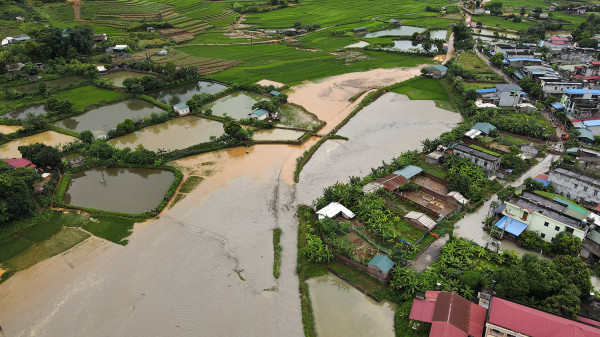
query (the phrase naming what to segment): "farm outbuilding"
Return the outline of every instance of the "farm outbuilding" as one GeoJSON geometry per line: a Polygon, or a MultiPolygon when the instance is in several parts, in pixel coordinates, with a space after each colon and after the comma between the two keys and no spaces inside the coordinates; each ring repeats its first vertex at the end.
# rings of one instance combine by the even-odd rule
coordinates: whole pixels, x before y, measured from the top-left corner
{"type": "Polygon", "coordinates": [[[439,79],[445,76],[446,72],[447,72],[448,68],[442,65],[437,65],[435,66],[431,66],[427,68],[428,75],[435,79],[439,79]]]}
{"type": "Polygon", "coordinates": [[[176,113],[180,116],[182,116],[186,115],[190,113],[190,109],[188,105],[185,103],[178,103],[180,104],[173,105],[173,108],[176,113]]]}
{"type": "Polygon", "coordinates": [[[382,279],[386,279],[390,273],[391,269],[395,264],[391,259],[386,256],[381,255],[377,254],[368,264],[368,270],[370,274],[377,275],[378,278],[382,279]]]}
{"type": "Polygon", "coordinates": [[[156,32],[155,28],[151,27],[147,27],[147,31],[148,33],[152,33],[156,32]]]}
{"type": "Polygon", "coordinates": [[[358,33],[367,32],[367,27],[358,27],[360,28],[356,28],[352,29],[353,34],[354,33],[358,33]]]}
{"type": "Polygon", "coordinates": [[[280,96],[281,94],[280,92],[276,91],[271,91],[270,94],[276,97],[280,96]]]}
{"type": "Polygon", "coordinates": [[[414,226],[426,232],[433,229],[437,224],[436,222],[427,216],[423,213],[412,211],[405,215],[406,219],[414,226]]]}
{"type": "Polygon", "coordinates": [[[347,219],[351,219],[355,217],[355,214],[348,209],[342,205],[336,202],[333,202],[321,209],[316,212],[319,220],[323,219],[326,217],[333,218],[340,214],[347,219]]]}
{"type": "Polygon", "coordinates": [[[161,56],[166,56],[168,54],[167,50],[161,50],[157,52],[156,55],[161,56]]]}

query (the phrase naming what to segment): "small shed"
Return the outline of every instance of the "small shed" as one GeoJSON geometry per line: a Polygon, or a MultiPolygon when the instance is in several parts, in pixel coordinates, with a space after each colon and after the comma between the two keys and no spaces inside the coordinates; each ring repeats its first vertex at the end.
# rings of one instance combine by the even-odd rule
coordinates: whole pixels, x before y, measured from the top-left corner
{"type": "Polygon", "coordinates": [[[426,232],[433,229],[437,224],[435,221],[428,217],[424,214],[419,212],[412,211],[405,215],[405,218],[409,220],[407,221],[410,223],[414,226],[426,232]]]}
{"type": "Polygon", "coordinates": [[[435,151],[426,155],[425,159],[426,163],[433,165],[437,165],[440,164],[441,160],[443,157],[444,153],[439,151],[435,151]]]}
{"type": "Polygon", "coordinates": [[[281,95],[281,93],[277,91],[271,91],[270,94],[277,97],[281,95]]]}
{"type": "Polygon", "coordinates": [[[112,47],[112,52],[116,53],[120,53],[124,51],[127,47],[128,49],[128,45],[114,45],[116,46],[112,47]]]}
{"type": "Polygon", "coordinates": [[[358,27],[360,28],[356,28],[352,29],[353,34],[354,33],[358,33],[367,32],[367,27],[358,27]]]}
{"type": "Polygon", "coordinates": [[[465,205],[466,203],[467,205],[469,201],[463,195],[457,191],[452,191],[446,195],[449,197],[451,197],[458,201],[459,203],[465,205]]]}
{"type": "Polygon", "coordinates": [[[179,116],[183,116],[188,114],[190,113],[190,109],[188,105],[185,103],[178,103],[180,104],[173,105],[174,112],[176,112],[179,116]]]}
{"type": "Polygon", "coordinates": [[[549,18],[549,14],[547,13],[540,13],[539,15],[539,19],[543,20],[547,20],[549,18]]]}
{"type": "Polygon", "coordinates": [[[104,65],[99,65],[101,66],[97,66],[97,69],[100,74],[104,74],[108,71],[107,70],[104,65]]]}
{"type": "Polygon", "coordinates": [[[155,28],[151,27],[147,27],[147,31],[148,33],[152,33],[156,32],[155,28]]]}
{"type": "Polygon", "coordinates": [[[433,78],[435,79],[439,79],[445,76],[448,69],[448,68],[442,65],[434,65],[436,66],[431,66],[427,68],[427,74],[433,78]]]}
{"type": "Polygon", "coordinates": [[[103,33],[104,34],[93,34],[92,37],[92,41],[96,42],[100,42],[106,40],[107,40],[107,35],[103,33]]]}
{"type": "Polygon", "coordinates": [[[386,256],[381,255],[377,254],[368,264],[368,271],[372,274],[376,275],[382,279],[386,279],[390,273],[391,269],[395,264],[391,259],[386,256]]]}
{"type": "Polygon", "coordinates": [[[482,133],[486,135],[487,135],[494,130],[496,130],[496,127],[493,125],[489,123],[477,122],[479,123],[474,124],[471,129],[474,130],[478,130],[482,133]]]}
{"type": "Polygon", "coordinates": [[[156,55],[161,56],[166,56],[168,53],[168,51],[163,49],[163,50],[158,51],[156,54],[156,55]]]}
{"type": "Polygon", "coordinates": [[[412,165],[409,165],[404,168],[393,172],[394,174],[402,176],[407,179],[410,180],[412,177],[417,175],[423,172],[424,171],[420,168],[412,165]]]}
{"type": "Polygon", "coordinates": [[[576,128],[576,129],[579,133],[579,135],[577,135],[577,138],[581,141],[589,143],[593,143],[595,141],[593,133],[590,129],[584,128],[576,128]]]}
{"type": "Polygon", "coordinates": [[[266,119],[269,115],[269,111],[268,111],[264,109],[257,109],[248,114],[250,119],[255,119],[262,120],[266,119]]]}
{"type": "Polygon", "coordinates": [[[323,219],[326,217],[333,218],[340,214],[347,219],[351,219],[355,217],[355,214],[348,209],[342,205],[336,202],[333,202],[328,205],[320,210],[316,212],[319,220],[323,219]]]}

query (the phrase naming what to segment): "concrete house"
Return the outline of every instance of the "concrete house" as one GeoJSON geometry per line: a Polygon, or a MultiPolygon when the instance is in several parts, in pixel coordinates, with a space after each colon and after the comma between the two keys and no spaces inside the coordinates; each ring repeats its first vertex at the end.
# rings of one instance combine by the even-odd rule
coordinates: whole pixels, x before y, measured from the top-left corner
{"type": "Polygon", "coordinates": [[[268,111],[264,109],[257,109],[248,114],[250,119],[253,119],[264,120],[268,118],[270,114],[269,111],[268,111]]]}
{"type": "Polygon", "coordinates": [[[391,275],[390,272],[395,263],[390,259],[386,256],[380,255],[376,255],[368,264],[368,269],[369,273],[373,274],[382,279],[387,279],[387,277],[391,275]]]}
{"type": "Polygon", "coordinates": [[[147,31],[148,33],[152,33],[156,32],[156,29],[152,27],[147,27],[147,31]]]}
{"type": "Polygon", "coordinates": [[[600,180],[579,172],[569,170],[561,168],[557,168],[549,172],[549,180],[552,184],[556,193],[561,193],[568,198],[573,198],[583,202],[595,205],[600,203],[600,180]]]}
{"type": "Polygon", "coordinates": [[[521,87],[515,84],[500,84],[496,86],[496,94],[499,98],[499,102],[498,105],[502,107],[503,106],[513,106],[519,103],[522,91],[521,87]]]}
{"type": "Polygon", "coordinates": [[[596,53],[596,48],[565,47],[560,50],[559,56],[551,61],[554,63],[559,62],[562,64],[582,64],[590,62],[594,60],[594,56],[596,53]]]}
{"type": "Polygon", "coordinates": [[[480,151],[460,144],[453,147],[453,153],[461,158],[466,158],[470,160],[473,164],[482,168],[489,171],[493,171],[497,170],[500,166],[502,158],[480,151]]]}
{"type": "Polygon", "coordinates": [[[600,101],[600,90],[595,90],[585,88],[587,89],[565,89],[560,102],[565,108],[565,112],[568,114],[572,114],[579,117],[581,113],[589,112],[593,113],[597,112],[600,101]]]}
{"type": "Polygon", "coordinates": [[[574,8],[567,9],[566,13],[568,14],[577,15],[581,15],[585,14],[586,10],[586,6],[582,5],[581,6],[573,7],[574,8]]]}
{"type": "Polygon", "coordinates": [[[549,18],[549,14],[547,13],[540,13],[539,15],[539,19],[542,20],[547,20],[549,18]]]}
{"type": "Polygon", "coordinates": [[[427,68],[427,74],[431,77],[435,79],[439,79],[444,77],[445,76],[448,69],[448,68],[442,65],[434,65],[436,66],[431,66],[427,68]]]}
{"type": "Polygon", "coordinates": [[[550,242],[555,236],[561,232],[568,232],[583,240],[586,228],[582,227],[582,221],[574,216],[571,216],[564,211],[570,207],[564,202],[560,202],[541,196],[537,194],[525,191],[522,195],[515,195],[505,202],[506,207],[502,213],[504,216],[495,226],[502,229],[507,233],[517,236],[521,234],[524,230],[538,232],[543,240],[550,242]]]}
{"type": "Polygon", "coordinates": [[[560,80],[556,81],[555,79],[544,79],[543,77],[538,80],[540,80],[540,84],[543,90],[547,94],[562,94],[568,89],[581,89],[585,86],[583,83],[575,82],[561,82],[560,80]]]}
{"type": "Polygon", "coordinates": [[[180,104],[173,105],[174,112],[178,114],[180,116],[184,116],[190,113],[190,107],[185,103],[178,103],[180,104]]]}
{"type": "Polygon", "coordinates": [[[158,56],[166,56],[168,54],[167,50],[163,50],[165,49],[159,51],[155,54],[158,56]]]}

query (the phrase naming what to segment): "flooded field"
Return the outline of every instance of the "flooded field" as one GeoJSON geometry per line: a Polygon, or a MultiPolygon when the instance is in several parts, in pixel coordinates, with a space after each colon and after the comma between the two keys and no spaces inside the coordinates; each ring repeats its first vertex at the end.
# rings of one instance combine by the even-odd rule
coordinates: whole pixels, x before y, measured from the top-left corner
{"type": "Polygon", "coordinates": [[[17,139],[4,144],[0,146],[0,158],[21,158],[21,154],[18,150],[18,146],[34,144],[35,143],[43,143],[50,146],[54,146],[60,144],[64,144],[72,141],[76,138],[69,136],[52,131],[47,131],[41,133],[26,137],[17,139]]]}
{"type": "Polygon", "coordinates": [[[174,174],[170,171],[154,169],[138,168],[115,168],[98,167],[74,173],[64,196],[64,203],[76,206],[128,213],[141,213],[155,208],[163,199],[165,194],[174,178],[174,174]]]}
{"type": "Polygon", "coordinates": [[[309,293],[311,300],[314,314],[316,331],[318,335],[323,337],[332,336],[360,337],[367,336],[394,336],[394,313],[396,308],[395,304],[385,301],[377,302],[357,290],[331,273],[305,281],[309,286],[309,293]]]}
{"type": "Polygon", "coordinates": [[[13,133],[21,128],[21,126],[16,126],[0,125],[0,133],[7,134],[13,133]]]}
{"type": "Polygon", "coordinates": [[[417,49],[420,51],[424,51],[424,50],[421,43],[416,43],[416,41],[404,40],[395,40],[394,43],[394,47],[388,48],[387,49],[399,50],[404,51],[408,51],[412,49],[417,49]]]}
{"type": "Polygon", "coordinates": [[[95,133],[105,133],[114,128],[120,123],[129,118],[135,121],[140,119],[153,113],[165,112],[162,109],[144,100],[134,98],[130,98],[120,102],[104,106],[89,111],[83,114],[58,121],[56,125],[62,128],[78,132],[89,130],[95,133]]]}
{"type": "Polygon", "coordinates": [[[365,41],[360,41],[358,42],[347,46],[344,48],[362,48],[367,46],[371,44],[365,41]]]}
{"type": "Polygon", "coordinates": [[[447,30],[432,30],[431,32],[430,30],[431,38],[434,39],[439,39],[446,40],[447,32],[447,30]]]}
{"type": "Polygon", "coordinates": [[[304,132],[293,130],[289,130],[277,128],[271,129],[262,129],[254,132],[253,140],[296,140],[302,136],[304,132]]]}
{"type": "Polygon", "coordinates": [[[18,108],[14,110],[4,114],[2,117],[14,119],[23,119],[28,113],[32,113],[35,115],[39,115],[46,114],[45,105],[45,104],[41,103],[43,104],[38,104],[30,106],[18,108]]]}
{"type": "Polygon", "coordinates": [[[202,81],[194,82],[186,83],[150,92],[145,94],[169,105],[173,105],[187,102],[193,95],[202,93],[215,94],[227,88],[225,86],[217,83],[202,81]]]}
{"type": "Polygon", "coordinates": [[[148,74],[134,72],[124,71],[118,71],[120,72],[116,72],[105,75],[100,76],[99,78],[103,79],[107,79],[113,81],[113,85],[118,87],[122,87],[123,86],[123,82],[126,78],[130,77],[131,78],[140,78],[148,74]]]}
{"type": "MultiPolygon", "coordinates": [[[[493,37],[496,31],[488,29],[472,28],[474,34],[493,37]]],[[[498,32],[500,38],[518,39],[519,35],[503,32],[498,32]]]]}
{"type": "Polygon", "coordinates": [[[424,27],[406,26],[401,26],[401,27],[369,33],[364,35],[365,38],[370,38],[386,36],[411,36],[414,32],[420,33],[426,30],[424,27]]]}
{"type": "Polygon", "coordinates": [[[141,144],[146,148],[150,150],[156,151],[160,149],[168,150],[183,149],[196,144],[210,141],[211,136],[219,137],[224,133],[223,128],[223,124],[219,122],[194,116],[188,116],[174,119],[167,122],[147,127],[132,133],[110,140],[109,143],[120,149],[127,147],[134,149],[137,145],[141,144]]]}
{"type": "Polygon", "coordinates": [[[211,103],[201,106],[202,110],[212,109],[214,115],[222,116],[226,115],[235,119],[248,118],[248,114],[252,112],[252,105],[262,100],[267,100],[271,97],[246,91],[239,91],[221,98],[211,103]]]}
{"type": "MultiPolygon", "coordinates": [[[[69,84],[81,81],[85,79],[85,77],[80,75],[74,75],[72,76],[68,76],[52,80],[44,81],[47,87],[54,86],[59,87],[63,87],[69,84]]],[[[39,82],[35,82],[37,83],[33,83],[12,87],[14,89],[21,92],[34,91],[38,90],[39,82]]]]}

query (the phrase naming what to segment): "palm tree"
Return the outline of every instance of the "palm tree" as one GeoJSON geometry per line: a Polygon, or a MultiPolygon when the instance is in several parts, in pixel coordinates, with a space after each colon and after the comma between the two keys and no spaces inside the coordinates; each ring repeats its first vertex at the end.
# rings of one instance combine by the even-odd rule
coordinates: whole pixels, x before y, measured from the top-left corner
{"type": "Polygon", "coordinates": [[[473,291],[470,287],[469,285],[465,285],[462,290],[461,293],[464,298],[468,300],[472,300],[473,298],[473,291]]]}

